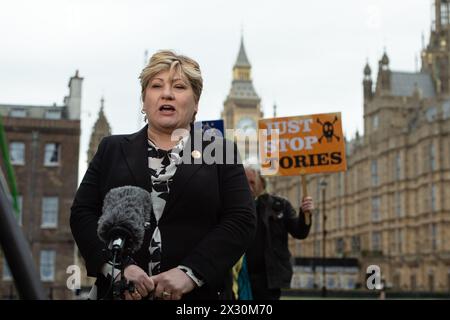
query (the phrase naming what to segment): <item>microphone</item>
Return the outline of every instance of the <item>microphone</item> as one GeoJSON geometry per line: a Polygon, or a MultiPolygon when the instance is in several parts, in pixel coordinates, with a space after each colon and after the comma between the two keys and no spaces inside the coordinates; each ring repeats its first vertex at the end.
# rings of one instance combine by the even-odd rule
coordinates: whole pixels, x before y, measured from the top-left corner
{"type": "Polygon", "coordinates": [[[151,205],[151,197],[150,193],[141,188],[133,186],[122,186],[110,190],[105,196],[102,211],[102,215],[98,222],[97,232],[100,239],[107,244],[109,249],[113,252],[117,252],[124,250],[130,254],[136,252],[141,247],[143,242],[146,224],[150,221],[151,205]]]}

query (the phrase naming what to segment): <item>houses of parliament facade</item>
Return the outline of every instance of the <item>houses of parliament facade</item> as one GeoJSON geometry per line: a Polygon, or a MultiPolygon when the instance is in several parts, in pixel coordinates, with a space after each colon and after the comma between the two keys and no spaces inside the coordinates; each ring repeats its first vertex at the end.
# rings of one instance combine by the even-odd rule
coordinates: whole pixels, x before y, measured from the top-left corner
{"type": "MultiPolygon", "coordinates": [[[[351,141],[346,141],[347,171],[324,175],[312,175],[307,177],[307,192],[314,198],[316,210],[310,235],[304,240],[290,239],[290,250],[295,260],[302,258],[357,261],[358,270],[355,282],[365,289],[367,267],[371,265],[379,266],[384,286],[396,291],[450,292],[450,240],[450,192],[450,4],[443,0],[435,0],[433,21],[428,45],[422,48],[421,57],[422,66],[420,72],[391,71],[388,54],[384,53],[379,61],[376,77],[367,63],[363,70],[363,93],[364,135],[357,134],[351,141]]],[[[226,128],[238,128],[255,127],[258,120],[263,117],[260,107],[260,100],[253,87],[250,75],[251,67],[242,43],[233,71],[233,82],[222,113],[226,128]]],[[[269,191],[287,198],[298,209],[301,202],[301,181],[299,177],[270,177],[269,182],[269,191]]],[[[321,288],[323,282],[314,285],[321,288]]]]}
{"type": "MultiPolygon", "coordinates": [[[[316,211],[310,235],[303,242],[291,239],[290,248],[294,257],[323,257],[325,252],[327,258],[356,258],[360,267],[359,282],[365,287],[366,270],[369,265],[377,265],[387,286],[397,291],[450,292],[450,196],[450,4],[446,1],[435,0],[434,19],[428,45],[422,49],[421,58],[422,66],[420,72],[403,72],[391,70],[386,51],[379,61],[376,77],[372,82],[372,71],[368,63],[363,70],[364,112],[364,134],[346,142],[347,156],[347,172],[308,177],[308,191],[315,201],[316,211]],[[322,242],[325,237],[325,247],[322,242]]],[[[286,197],[298,208],[301,188],[299,177],[280,177],[271,180],[272,191],[286,197]]]]}

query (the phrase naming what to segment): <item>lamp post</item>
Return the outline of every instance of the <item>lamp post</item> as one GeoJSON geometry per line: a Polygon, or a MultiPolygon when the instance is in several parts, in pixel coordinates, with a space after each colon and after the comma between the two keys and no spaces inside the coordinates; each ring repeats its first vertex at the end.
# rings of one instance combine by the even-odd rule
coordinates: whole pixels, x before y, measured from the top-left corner
{"type": "Polygon", "coordinates": [[[326,191],[327,183],[324,176],[320,182],[320,186],[322,191],[322,247],[322,277],[323,281],[322,286],[322,297],[326,297],[327,293],[326,284],[326,229],[326,218],[327,220],[326,212],[326,191]]]}

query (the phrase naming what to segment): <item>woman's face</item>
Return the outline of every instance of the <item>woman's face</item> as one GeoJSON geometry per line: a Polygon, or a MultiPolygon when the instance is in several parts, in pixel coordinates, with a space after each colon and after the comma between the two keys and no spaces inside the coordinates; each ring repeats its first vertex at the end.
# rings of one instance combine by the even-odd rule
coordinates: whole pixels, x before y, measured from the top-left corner
{"type": "Polygon", "coordinates": [[[195,102],[193,90],[189,82],[181,72],[173,71],[171,75],[168,70],[159,73],[150,80],[145,91],[144,102],[143,107],[147,117],[150,126],[153,130],[171,133],[174,129],[183,128],[189,129],[189,125],[192,121],[195,113],[198,109],[198,103],[195,102]]]}

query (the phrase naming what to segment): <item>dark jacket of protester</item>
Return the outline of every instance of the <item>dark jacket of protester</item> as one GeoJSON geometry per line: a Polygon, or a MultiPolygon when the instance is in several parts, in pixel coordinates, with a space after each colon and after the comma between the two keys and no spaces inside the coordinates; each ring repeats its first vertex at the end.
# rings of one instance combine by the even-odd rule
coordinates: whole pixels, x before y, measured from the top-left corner
{"type": "MultiPolygon", "coordinates": [[[[191,268],[206,284],[183,296],[183,299],[226,299],[231,297],[231,268],[240,257],[253,239],[256,225],[254,205],[242,164],[189,164],[183,163],[177,168],[163,214],[159,222],[163,243],[161,262],[161,272],[183,265],[191,268]]],[[[97,237],[97,222],[102,213],[103,199],[110,189],[126,185],[137,186],[151,192],[151,181],[148,166],[147,145],[147,127],[132,135],[117,135],[103,138],[76,194],[71,211],[71,228],[80,252],[85,259],[88,276],[96,278],[108,257],[104,251],[106,245],[97,237]]],[[[143,246],[132,257],[143,270],[148,270],[150,235],[146,232],[143,246]]],[[[97,281],[100,297],[109,283],[97,281]]],[[[190,153],[195,149],[191,129],[190,150],[185,151],[190,153]]]]}
{"type": "MultiPolygon", "coordinates": [[[[310,225],[306,225],[303,211],[298,215],[288,200],[279,197],[265,193],[258,197],[256,201],[257,215],[257,228],[255,240],[247,252],[248,266],[249,273],[252,281],[252,285],[262,286],[266,283],[266,289],[272,289],[289,288],[293,273],[288,244],[288,234],[297,239],[303,239],[307,237],[310,229],[310,225]]],[[[254,292],[255,296],[258,297],[258,292],[254,292]]]]}

